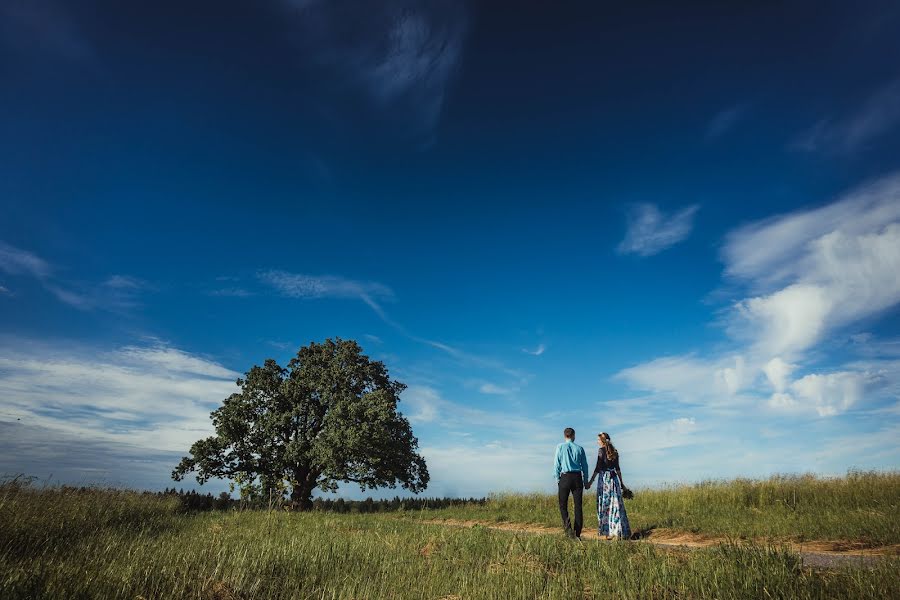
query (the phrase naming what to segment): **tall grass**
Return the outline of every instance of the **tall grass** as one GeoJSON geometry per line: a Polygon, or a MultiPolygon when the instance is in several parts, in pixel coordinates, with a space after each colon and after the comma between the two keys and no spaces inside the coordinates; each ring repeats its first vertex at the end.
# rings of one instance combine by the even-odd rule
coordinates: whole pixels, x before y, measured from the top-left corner
{"type": "Polygon", "coordinates": [[[870,570],[849,568],[823,574],[803,568],[794,555],[773,549],[728,545],[687,554],[661,551],[647,544],[579,544],[554,536],[519,536],[483,528],[465,529],[429,525],[392,515],[264,512],[221,512],[186,514],[165,498],[113,491],[34,490],[20,486],[0,486],[0,598],[256,599],[387,598],[408,599],[607,598],[755,598],[769,596],[791,598],[900,597],[900,564],[895,558],[870,570]]]}
{"type": "MultiPolygon", "coordinates": [[[[626,502],[626,509],[634,531],[669,528],[705,534],[779,541],[841,540],[865,546],[876,546],[900,543],[900,472],[852,472],[842,477],[824,478],[811,475],[793,476],[777,476],[761,480],[741,479],[672,486],[656,489],[636,490],[634,499],[626,502]]],[[[559,514],[556,496],[548,494],[500,494],[492,496],[484,506],[459,507],[421,513],[428,518],[438,517],[530,523],[559,527],[559,514]]],[[[588,525],[596,526],[596,495],[586,492],[585,511],[588,525]]]]}

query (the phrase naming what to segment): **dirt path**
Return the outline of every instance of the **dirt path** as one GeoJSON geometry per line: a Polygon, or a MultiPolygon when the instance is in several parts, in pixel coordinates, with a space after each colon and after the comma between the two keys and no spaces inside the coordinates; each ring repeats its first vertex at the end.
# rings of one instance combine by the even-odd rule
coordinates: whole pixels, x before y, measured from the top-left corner
{"type": "MultiPolygon", "coordinates": [[[[819,568],[832,568],[845,565],[868,566],[883,558],[891,556],[900,556],[900,544],[875,548],[865,548],[860,544],[837,541],[817,541],[800,544],[792,542],[780,544],[801,555],[803,565],[819,568]]],[[[648,543],[662,547],[683,550],[691,550],[718,545],[729,541],[726,537],[687,533],[682,531],[663,529],[655,529],[642,533],[638,543],[648,543]]],[[[448,519],[430,519],[421,521],[427,524],[460,527],[472,527],[479,526],[496,530],[519,533],[546,535],[562,535],[561,529],[532,524],[510,523],[500,523],[483,521],[448,519]]],[[[596,529],[583,532],[583,539],[597,542],[612,543],[600,538],[596,529]]],[[[756,542],[765,546],[765,539],[756,542]]]]}

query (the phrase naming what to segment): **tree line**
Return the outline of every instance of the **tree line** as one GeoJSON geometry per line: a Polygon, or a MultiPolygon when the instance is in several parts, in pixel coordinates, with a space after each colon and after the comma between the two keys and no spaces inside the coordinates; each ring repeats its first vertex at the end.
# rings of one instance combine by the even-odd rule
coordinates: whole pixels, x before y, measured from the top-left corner
{"type": "MultiPolygon", "coordinates": [[[[438,509],[474,505],[480,506],[485,504],[487,498],[469,498],[429,497],[401,498],[397,496],[391,499],[382,499],[376,500],[370,497],[363,500],[349,500],[342,498],[325,498],[317,497],[312,500],[312,511],[343,513],[370,513],[438,509]]],[[[249,500],[234,499],[226,492],[221,492],[217,497],[210,493],[202,494],[194,490],[185,491],[182,489],[168,488],[155,495],[178,498],[182,510],[193,512],[236,510],[254,510],[280,508],[284,505],[279,502],[268,502],[260,498],[249,500]]]]}

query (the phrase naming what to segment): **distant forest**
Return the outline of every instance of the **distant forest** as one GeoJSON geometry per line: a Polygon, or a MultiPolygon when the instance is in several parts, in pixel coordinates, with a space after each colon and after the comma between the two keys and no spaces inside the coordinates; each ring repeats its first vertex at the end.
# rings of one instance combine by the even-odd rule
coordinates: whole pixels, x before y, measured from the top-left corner
{"type": "MultiPolygon", "coordinates": [[[[342,498],[313,498],[313,510],[318,511],[342,513],[374,513],[404,510],[423,510],[486,504],[487,498],[401,498],[396,496],[392,499],[373,500],[371,497],[364,500],[346,500],[342,498]]],[[[214,497],[211,493],[201,494],[193,490],[187,491],[168,488],[160,492],[142,492],[149,495],[178,497],[181,509],[186,511],[237,510],[281,508],[284,504],[278,501],[269,502],[262,500],[247,501],[232,498],[226,491],[214,497]]]]}

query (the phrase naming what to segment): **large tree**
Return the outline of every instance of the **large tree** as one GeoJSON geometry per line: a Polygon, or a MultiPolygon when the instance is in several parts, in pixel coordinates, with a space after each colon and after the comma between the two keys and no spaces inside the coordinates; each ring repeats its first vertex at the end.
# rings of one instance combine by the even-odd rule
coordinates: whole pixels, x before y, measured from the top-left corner
{"type": "Polygon", "coordinates": [[[355,341],[337,338],[301,348],[285,369],[269,358],[262,366],[254,366],[236,383],[242,390],[224,400],[223,405],[211,413],[216,435],[197,441],[171,474],[176,481],[195,471],[199,484],[214,477],[243,481],[258,481],[265,492],[289,487],[292,504],[301,509],[310,509],[312,490],[335,491],[341,481],[358,484],[361,489],[400,485],[416,494],[425,489],[429,480],[427,468],[408,421],[397,409],[400,394],[407,386],[391,379],[383,363],[369,359],[355,341]]]}

